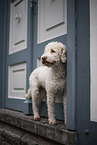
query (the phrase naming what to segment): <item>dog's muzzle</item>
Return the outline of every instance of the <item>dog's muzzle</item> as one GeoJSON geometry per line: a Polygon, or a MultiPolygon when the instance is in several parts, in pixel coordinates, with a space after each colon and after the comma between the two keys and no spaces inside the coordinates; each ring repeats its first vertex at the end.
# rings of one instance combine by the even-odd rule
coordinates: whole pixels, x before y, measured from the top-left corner
{"type": "Polygon", "coordinates": [[[55,63],[57,62],[55,61],[51,62],[47,60],[47,57],[45,56],[43,57],[42,58],[42,64],[46,65],[47,66],[51,66],[55,63]]]}

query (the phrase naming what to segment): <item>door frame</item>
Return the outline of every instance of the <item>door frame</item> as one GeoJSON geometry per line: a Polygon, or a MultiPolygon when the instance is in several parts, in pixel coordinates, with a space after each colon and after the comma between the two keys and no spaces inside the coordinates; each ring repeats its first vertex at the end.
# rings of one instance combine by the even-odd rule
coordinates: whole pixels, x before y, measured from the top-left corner
{"type": "Polygon", "coordinates": [[[67,30],[67,122],[66,127],[67,129],[76,130],[76,46],[77,48],[76,43],[76,0],[68,0],[67,3],[68,10],[67,11],[67,27],[68,25],[67,30]]]}
{"type": "Polygon", "coordinates": [[[0,73],[1,81],[1,88],[0,89],[1,93],[0,96],[1,94],[0,98],[1,102],[0,103],[0,108],[4,108],[5,104],[5,96],[4,98],[5,94],[5,75],[6,71],[5,73],[6,58],[6,54],[5,50],[6,46],[6,32],[7,28],[6,30],[7,16],[7,1],[6,0],[2,1],[4,0],[1,1],[1,5],[2,9],[1,7],[2,15],[1,14],[2,18],[1,16],[2,22],[2,24],[0,24],[1,28],[2,28],[1,35],[2,40],[0,39],[2,41],[1,46],[2,50],[0,50],[1,54],[1,60],[0,64],[2,72],[0,73]]]}

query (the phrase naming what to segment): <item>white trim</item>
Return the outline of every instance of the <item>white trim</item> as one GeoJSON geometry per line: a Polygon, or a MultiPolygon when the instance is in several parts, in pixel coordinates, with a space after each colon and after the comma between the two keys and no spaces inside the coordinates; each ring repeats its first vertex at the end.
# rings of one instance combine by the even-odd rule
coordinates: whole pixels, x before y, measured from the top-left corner
{"type": "Polygon", "coordinates": [[[91,82],[90,87],[90,120],[93,121],[97,122],[97,0],[90,0],[90,74],[91,72],[90,77],[90,84],[91,82]]]}
{"type": "Polygon", "coordinates": [[[8,96],[9,99],[15,99],[22,100],[26,100],[26,98],[24,97],[18,97],[8,96]]]}

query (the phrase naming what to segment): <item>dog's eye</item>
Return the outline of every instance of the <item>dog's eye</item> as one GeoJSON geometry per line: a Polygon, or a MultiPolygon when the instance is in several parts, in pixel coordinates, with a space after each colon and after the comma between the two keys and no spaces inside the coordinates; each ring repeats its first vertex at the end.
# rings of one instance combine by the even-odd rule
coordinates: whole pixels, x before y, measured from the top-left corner
{"type": "Polygon", "coordinates": [[[55,51],[55,50],[51,49],[51,54],[56,52],[55,51]]]}

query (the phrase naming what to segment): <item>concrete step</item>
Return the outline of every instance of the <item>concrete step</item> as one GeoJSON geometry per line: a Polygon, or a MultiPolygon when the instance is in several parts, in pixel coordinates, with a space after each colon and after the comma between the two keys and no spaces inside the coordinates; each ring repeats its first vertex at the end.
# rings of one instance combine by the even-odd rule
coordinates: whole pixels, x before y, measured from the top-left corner
{"type": "Polygon", "coordinates": [[[37,122],[33,120],[33,116],[28,116],[20,112],[15,111],[6,109],[0,109],[0,140],[2,143],[1,145],[6,144],[6,142],[10,144],[11,145],[16,145],[14,144],[21,145],[23,144],[28,145],[58,145],[62,144],[67,145],[76,145],[77,143],[77,133],[74,131],[70,131],[65,129],[65,126],[63,122],[59,121],[57,121],[57,125],[53,126],[52,126],[48,124],[48,120],[46,118],[42,118],[40,119],[42,120],[37,122]]]}
{"type": "Polygon", "coordinates": [[[0,145],[59,145],[59,143],[55,142],[39,136],[27,131],[20,129],[8,124],[6,124],[2,122],[0,122],[0,145]]]}

